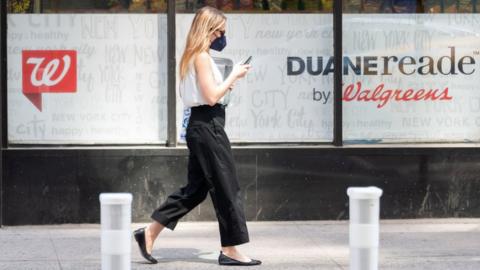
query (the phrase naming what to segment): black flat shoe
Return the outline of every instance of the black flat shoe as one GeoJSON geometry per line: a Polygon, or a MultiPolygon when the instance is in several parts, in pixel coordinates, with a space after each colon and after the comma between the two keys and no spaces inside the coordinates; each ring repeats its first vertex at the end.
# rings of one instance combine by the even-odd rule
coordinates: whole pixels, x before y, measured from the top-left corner
{"type": "Polygon", "coordinates": [[[134,236],[139,246],[141,254],[145,259],[154,264],[155,264],[158,262],[155,258],[150,255],[152,254],[147,253],[146,249],[145,234],[145,227],[143,228],[141,228],[134,231],[134,236]]]}
{"type": "Polygon", "coordinates": [[[262,264],[260,260],[250,259],[252,260],[248,262],[244,262],[236,260],[227,256],[221,251],[220,250],[220,254],[218,258],[218,263],[221,265],[230,265],[249,266],[262,264]]]}

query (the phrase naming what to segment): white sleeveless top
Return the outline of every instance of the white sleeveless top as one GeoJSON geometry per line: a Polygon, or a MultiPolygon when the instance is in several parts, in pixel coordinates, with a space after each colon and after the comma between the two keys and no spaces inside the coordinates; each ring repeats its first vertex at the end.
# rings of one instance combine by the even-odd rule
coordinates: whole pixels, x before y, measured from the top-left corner
{"type": "MultiPolygon", "coordinates": [[[[193,107],[208,104],[205,100],[203,96],[199,85],[196,76],[195,68],[192,60],[189,65],[188,71],[184,79],[180,81],[179,86],[179,92],[185,107],[193,107]]],[[[215,81],[217,85],[223,82],[223,77],[218,67],[214,61],[212,57],[210,57],[211,65],[215,81]]],[[[218,103],[225,104],[225,96],[218,101],[218,103]]]]}

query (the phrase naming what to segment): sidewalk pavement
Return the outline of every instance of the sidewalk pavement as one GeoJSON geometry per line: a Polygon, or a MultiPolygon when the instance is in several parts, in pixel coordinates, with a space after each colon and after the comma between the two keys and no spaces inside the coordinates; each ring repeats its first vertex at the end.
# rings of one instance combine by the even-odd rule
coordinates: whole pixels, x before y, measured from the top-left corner
{"type": "MultiPolygon", "coordinates": [[[[448,269],[475,270],[480,269],[480,219],[422,219],[418,220],[381,220],[380,233],[379,269],[438,270],[448,269]]],[[[348,221],[299,221],[261,222],[248,222],[250,242],[237,247],[248,256],[262,260],[262,264],[252,269],[348,269],[349,258],[348,235],[348,221]]],[[[0,231],[0,269],[10,269],[15,270],[100,269],[100,226],[96,224],[3,227],[0,231]]],[[[148,264],[142,259],[132,236],[132,269],[179,269],[183,270],[220,269],[244,269],[244,266],[220,266],[217,262],[220,244],[217,222],[194,222],[180,221],[174,231],[165,228],[157,240],[153,254],[160,262],[154,265],[148,264]]],[[[133,230],[145,224],[132,224],[133,230]]]]}

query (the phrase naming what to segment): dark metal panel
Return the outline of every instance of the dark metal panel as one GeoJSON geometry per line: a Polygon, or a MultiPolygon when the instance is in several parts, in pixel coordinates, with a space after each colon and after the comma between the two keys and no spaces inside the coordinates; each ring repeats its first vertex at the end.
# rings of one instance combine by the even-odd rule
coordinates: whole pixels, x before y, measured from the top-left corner
{"type": "Polygon", "coordinates": [[[333,128],[334,136],[333,145],[337,146],[341,146],[343,145],[342,112],[342,60],[343,56],[342,33],[343,30],[342,25],[342,14],[343,12],[342,7],[343,1],[334,1],[333,13],[333,17],[334,47],[334,115],[334,123],[333,128]]]}
{"type": "Polygon", "coordinates": [[[3,187],[3,183],[4,165],[3,167],[4,157],[3,159],[4,148],[7,144],[7,119],[6,106],[7,84],[7,47],[6,49],[7,43],[7,8],[6,10],[7,1],[1,1],[0,6],[0,74],[0,117],[1,121],[0,130],[0,196],[0,228],[3,223],[4,208],[3,187]]]}
{"type": "MultiPolygon", "coordinates": [[[[381,148],[348,149],[331,146],[322,148],[265,148],[233,149],[234,156],[246,214],[248,220],[295,220],[348,219],[348,198],[346,194],[346,187],[375,185],[385,190],[381,200],[381,217],[385,219],[399,218],[480,217],[480,199],[477,194],[480,187],[480,155],[476,148],[442,148],[426,147],[418,149],[392,148],[388,152],[381,148]]],[[[132,192],[134,196],[133,207],[133,219],[137,222],[149,221],[149,214],[174,191],[187,183],[188,150],[172,151],[166,156],[164,149],[64,150],[18,150],[10,149],[5,152],[5,225],[98,222],[99,212],[98,195],[102,192],[132,192]]],[[[209,198],[186,216],[183,220],[217,220],[209,198]]]]}
{"type": "MultiPolygon", "coordinates": [[[[449,155],[466,154],[470,155],[479,153],[478,145],[474,146],[470,146],[470,144],[459,144],[461,145],[450,144],[449,147],[424,144],[418,145],[403,145],[371,145],[335,147],[330,145],[318,146],[267,146],[261,147],[257,146],[249,147],[232,147],[233,154],[242,155],[260,155],[266,153],[274,155],[296,156],[297,155],[313,155],[320,153],[327,155],[339,154],[346,155],[404,156],[415,155],[449,155]]],[[[11,153],[17,156],[45,157],[50,156],[68,156],[77,155],[83,158],[98,156],[106,157],[110,156],[127,155],[146,156],[150,155],[173,156],[188,156],[188,149],[185,147],[82,147],[59,148],[48,147],[20,148],[10,147],[4,150],[7,155],[11,153]]]]}
{"type": "Polygon", "coordinates": [[[399,167],[396,162],[403,157],[397,156],[368,156],[344,155],[339,152],[327,156],[319,152],[313,155],[297,155],[293,156],[273,155],[259,156],[259,203],[264,210],[258,218],[262,220],[285,220],[324,219],[335,220],[348,218],[348,199],[346,191],[349,186],[367,186],[374,185],[384,189],[384,195],[382,199],[382,218],[402,218],[415,216],[414,208],[420,205],[422,194],[416,190],[415,185],[418,177],[417,156],[411,156],[403,159],[402,163],[399,167]]]}
{"type": "MultiPolygon", "coordinates": [[[[60,153],[44,155],[30,156],[25,154],[16,156],[16,151],[10,151],[7,174],[10,180],[7,184],[6,224],[13,225],[25,224],[98,223],[100,215],[98,197],[101,192],[129,192],[133,194],[132,209],[132,220],[145,222],[150,220],[150,214],[173,192],[187,184],[187,172],[188,156],[137,155],[125,153],[121,154],[104,156],[101,152],[95,151],[92,155],[78,156],[79,151],[65,155],[60,153]]],[[[247,155],[236,155],[236,160],[238,177],[247,218],[254,219],[256,211],[256,170],[255,157],[247,155]]],[[[203,203],[181,220],[197,221],[202,220],[216,220],[216,216],[211,199],[206,199],[203,203]]]]}
{"type": "Polygon", "coordinates": [[[167,33],[168,39],[167,44],[168,66],[168,78],[167,82],[168,86],[167,101],[168,110],[167,108],[168,130],[167,145],[170,147],[174,147],[177,145],[176,116],[176,52],[175,48],[176,44],[176,34],[175,11],[175,0],[169,0],[167,4],[167,33]]]}

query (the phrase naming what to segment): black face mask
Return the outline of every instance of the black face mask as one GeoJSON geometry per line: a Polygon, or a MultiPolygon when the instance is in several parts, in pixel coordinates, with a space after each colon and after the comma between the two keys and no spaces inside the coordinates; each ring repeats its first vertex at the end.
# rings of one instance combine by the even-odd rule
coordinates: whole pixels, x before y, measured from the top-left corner
{"type": "Polygon", "coordinates": [[[217,38],[211,43],[210,48],[217,51],[221,51],[225,48],[226,44],[226,38],[224,34],[222,34],[222,36],[218,38],[217,38]]]}

